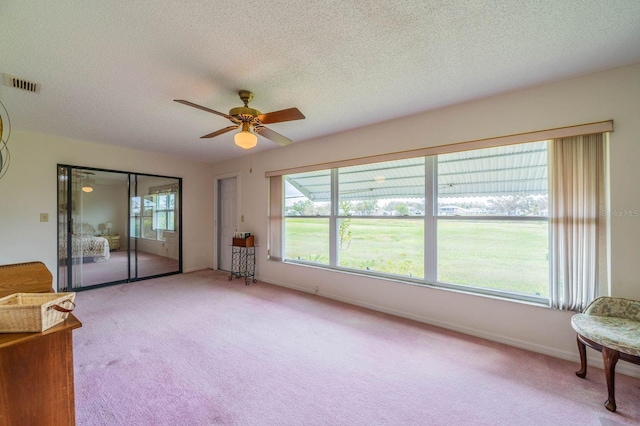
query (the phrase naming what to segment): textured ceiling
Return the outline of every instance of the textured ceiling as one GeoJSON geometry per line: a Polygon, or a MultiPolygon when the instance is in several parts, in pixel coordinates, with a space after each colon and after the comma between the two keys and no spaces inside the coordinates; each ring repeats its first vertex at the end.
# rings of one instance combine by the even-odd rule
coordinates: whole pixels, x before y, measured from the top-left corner
{"type": "MultiPolygon", "coordinates": [[[[233,132],[210,140],[198,137],[230,125],[224,118],[173,102],[181,98],[225,113],[241,104],[236,91],[247,88],[256,94],[250,106],[266,112],[297,106],[307,119],[268,126],[302,144],[308,139],[393,118],[570,77],[640,62],[640,0],[499,0],[491,1],[453,0],[379,1],[351,0],[303,1],[289,0],[228,2],[209,0],[104,1],[96,0],[1,0],[0,5],[0,72],[42,83],[40,95],[0,86],[0,99],[8,110],[15,129],[166,153],[200,161],[216,162],[248,153],[233,144],[233,132]]],[[[261,137],[256,150],[285,149],[261,137]]]]}

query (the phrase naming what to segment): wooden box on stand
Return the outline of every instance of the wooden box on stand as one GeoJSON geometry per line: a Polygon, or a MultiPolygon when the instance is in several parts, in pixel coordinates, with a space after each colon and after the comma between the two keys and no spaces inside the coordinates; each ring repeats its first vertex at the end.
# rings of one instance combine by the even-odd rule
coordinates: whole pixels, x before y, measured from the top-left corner
{"type": "Polygon", "coordinates": [[[245,238],[233,238],[233,242],[232,244],[233,246],[242,247],[254,247],[254,237],[255,236],[251,235],[245,238]]]}

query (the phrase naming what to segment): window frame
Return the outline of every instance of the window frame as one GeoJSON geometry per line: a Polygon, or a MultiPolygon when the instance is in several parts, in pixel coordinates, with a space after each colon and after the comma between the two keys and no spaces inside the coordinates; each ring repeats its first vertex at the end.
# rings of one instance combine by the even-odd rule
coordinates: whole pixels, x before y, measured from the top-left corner
{"type": "MultiPolygon", "coordinates": [[[[332,169],[341,167],[422,156],[435,158],[435,155],[539,141],[598,133],[607,134],[613,132],[613,120],[608,120],[558,128],[467,141],[410,150],[335,161],[322,164],[299,166],[285,169],[266,171],[264,176],[270,179],[269,187],[270,191],[269,217],[268,260],[286,263],[297,263],[316,267],[373,276],[379,278],[387,278],[397,282],[445,288],[465,293],[486,295],[503,299],[530,302],[540,305],[548,305],[548,298],[538,297],[527,297],[520,294],[464,285],[431,282],[427,279],[416,280],[378,273],[371,274],[366,271],[347,269],[334,266],[317,265],[312,263],[284,258],[283,253],[285,249],[284,234],[284,177],[289,174],[332,169]]],[[[436,242],[438,220],[451,220],[437,217],[437,204],[435,210],[425,216],[424,240],[425,244],[425,273],[429,270],[435,271],[437,260],[435,250],[429,250],[430,241],[436,242]]],[[[550,217],[529,217],[507,216],[508,220],[540,220],[551,221],[550,217]]],[[[433,182],[426,185],[425,199],[435,199],[432,195],[437,189],[433,182]]],[[[505,217],[491,215],[490,220],[505,220],[505,217]]],[[[488,219],[478,215],[463,220],[488,219]]],[[[335,231],[331,237],[331,241],[335,241],[335,231]]]]}
{"type": "Polygon", "coordinates": [[[175,232],[175,204],[176,192],[170,192],[164,193],[153,194],[155,201],[155,206],[160,206],[159,197],[166,197],[166,208],[162,209],[153,207],[153,230],[165,232],[175,232]],[[160,214],[165,217],[166,228],[158,226],[160,214]],[[173,203],[173,207],[171,207],[171,200],[173,203]],[[170,221],[171,214],[173,216],[170,221]]]}
{"type": "MultiPolygon", "coordinates": [[[[424,211],[418,215],[352,215],[343,213],[341,204],[344,200],[340,196],[340,173],[343,168],[335,168],[317,171],[322,172],[329,171],[331,191],[330,214],[308,215],[290,215],[291,209],[286,207],[286,196],[282,199],[283,223],[283,262],[309,265],[341,271],[405,281],[415,284],[459,290],[511,299],[516,299],[541,304],[549,303],[547,297],[471,284],[451,283],[438,280],[438,226],[441,221],[479,221],[528,222],[532,221],[549,223],[548,216],[477,215],[469,216],[451,216],[439,214],[438,199],[438,155],[414,158],[424,158],[424,211]],[[347,267],[340,264],[340,224],[342,220],[349,220],[355,218],[359,220],[400,221],[418,219],[422,221],[423,243],[423,277],[418,277],[397,273],[347,267]],[[286,222],[288,218],[303,219],[327,219],[329,223],[329,263],[304,259],[287,257],[286,222]]],[[[284,175],[282,180],[287,181],[288,175],[284,175]]],[[[365,165],[377,163],[366,163],[365,165]]]]}
{"type": "Polygon", "coordinates": [[[130,220],[133,224],[131,233],[132,237],[152,241],[163,241],[163,232],[176,232],[176,208],[178,192],[164,192],[132,197],[140,199],[140,208],[134,210],[133,205],[130,220]],[[167,226],[171,223],[173,228],[162,228],[158,227],[158,214],[165,214],[167,226]],[[157,209],[159,197],[167,197],[167,204],[165,209],[157,209]],[[145,221],[151,221],[151,226],[149,231],[145,232],[145,221]],[[173,207],[170,208],[169,196],[173,198],[173,207]],[[171,221],[169,219],[172,213],[173,217],[171,221]],[[149,204],[145,203],[147,200],[149,204]]]}

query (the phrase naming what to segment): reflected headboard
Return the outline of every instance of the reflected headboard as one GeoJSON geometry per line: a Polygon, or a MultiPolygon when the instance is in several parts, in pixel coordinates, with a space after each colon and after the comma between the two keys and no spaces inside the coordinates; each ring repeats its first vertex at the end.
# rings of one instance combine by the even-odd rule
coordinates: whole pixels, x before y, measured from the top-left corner
{"type": "Polygon", "coordinates": [[[91,235],[91,236],[96,234],[96,230],[95,229],[91,224],[84,222],[80,223],[74,223],[73,228],[73,233],[77,235],[77,234],[86,235],[91,235]]]}
{"type": "Polygon", "coordinates": [[[53,278],[52,275],[44,263],[40,262],[29,262],[25,263],[0,265],[0,298],[17,292],[34,293],[53,292],[52,285],[53,278]]]}

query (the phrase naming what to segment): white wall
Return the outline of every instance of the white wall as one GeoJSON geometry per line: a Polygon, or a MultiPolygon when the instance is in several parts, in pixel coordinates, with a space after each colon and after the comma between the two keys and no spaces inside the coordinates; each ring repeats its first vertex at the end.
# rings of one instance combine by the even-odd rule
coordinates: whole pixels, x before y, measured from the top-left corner
{"type": "MultiPolygon", "coordinates": [[[[241,177],[239,215],[246,217],[243,228],[256,234],[259,244],[267,239],[267,206],[268,182],[263,173],[267,171],[338,160],[554,128],[613,119],[615,131],[611,134],[611,207],[614,213],[640,211],[640,64],[621,68],[415,115],[256,154],[253,159],[253,173],[249,172],[248,160],[244,158],[213,165],[214,176],[237,172],[241,177]]],[[[316,268],[266,261],[266,249],[258,248],[257,274],[261,280],[280,285],[310,291],[317,285],[321,295],[434,324],[568,359],[578,360],[574,333],[570,325],[571,313],[556,311],[543,307],[347,274],[343,274],[316,268]]],[[[640,299],[640,215],[611,217],[611,295],[640,299]]],[[[619,370],[640,376],[640,368],[619,362],[619,370]]],[[[600,355],[589,351],[590,359],[601,364],[600,355]]],[[[274,130],[286,133],[285,124],[272,126],[274,130]]],[[[258,143],[271,143],[262,139],[258,143]]]]}
{"type": "Polygon", "coordinates": [[[183,177],[183,270],[190,271],[213,267],[213,198],[211,165],[177,159],[169,156],[32,133],[19,132],[14,129],[9,144],[11,163],[6,175],[0,181],[0,264],[6,264],[37,260],[44,262],[54,276],[54,283],[57,282],[57,260],[56,229],[57,163],[114,170],[183,177]],[[50,220],[46,224],[39,221],[39,213],[49,213],[50,220]]]}

